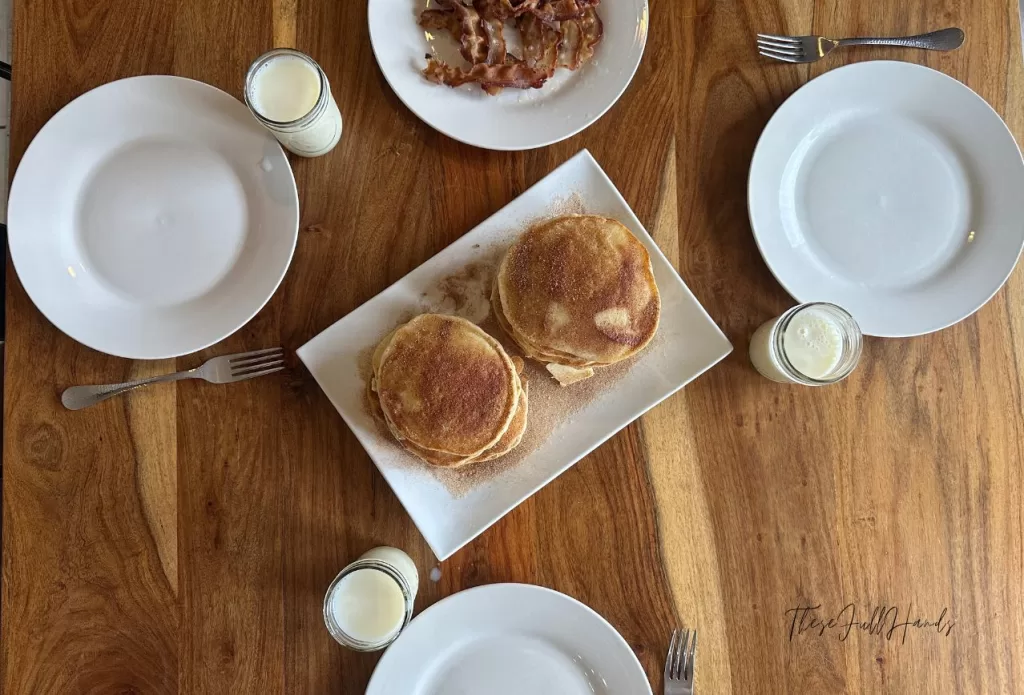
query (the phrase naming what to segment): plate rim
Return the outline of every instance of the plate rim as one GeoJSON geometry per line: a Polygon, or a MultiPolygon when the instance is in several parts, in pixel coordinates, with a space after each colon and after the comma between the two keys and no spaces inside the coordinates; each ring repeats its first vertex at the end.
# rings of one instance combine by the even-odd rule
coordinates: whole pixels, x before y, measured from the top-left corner
{"type": "MultiPolygon", "coordinates": [[[[438,615],[460,601],[465,599],[465,595],[506,591],[543,594],[556,597],[560,600],[597,618],[613,634],[615,639],[632,658],[630,663],[635,666],[643,682],[647,687],[646,695],[653,695],[653,690],[646,673],[635,652],[616,627],[606,618],[590,606],[576,598],[560,591],[542,585],[516,582],[498,582],[500,583],[485,584],[458,591],[445,597],[428,607],[419,614],[413,620],[384,653],[374,668],[365,691],[366,695],[388,695],[384,693],[375,693],[372,689],[376,679],[384,677],[379,675],[383,664],[388,660],[394,646],[399,644],[413,629],[420,630],[415,625],[428,615],[438,615]]],[[[424,629],[429,630],[431,626],[427,625],[424,629]]],[[[397,655],[389,658],[399,658],[397,655]]]]}
{"type": "Polygon", "coordinates": [[[70,109],[85,96],[112,86],[135,81],[181,81],[213,90],[238,101],[233,95],[211,84],[187,77],[163,74],[131,76],[109,81],[82,92],[55,112],[35,134],[19,159],[17,168],[11,180],[8,202],[8,242],[11,258],[19,283],[35,307],[49,323],[66,336],[76,342],[98,352],[120,358],[136,360],[157,360],[181,357],[209,348],[234,334],[250,322],[270,301],[277,292],[291,266],[297,246],[301,215],[297,186],[291,164],[279,142],[268,133],[267,135],[287,165],[288,178],[291,184],[295,213],[295,224],[287,260],[271,291],[246,319],[219,338],[199,346],[182,351],[144,353],[136,355],[123,351],[97,347],[92,339],[87,340],[73,335],[55,321],[51,315],[41,307],[33,293],[22,279],[22,269],[19,265],[14,248],[10,243],[12,232],[9,213],[13,207],[14,195],[23,163],[29,156],[39,140],[50,129],[57,117],[70,109]]]}
{"type": "Polygon", "coordinates": [[[296,353],[348,427],[390,487],[390,483],[360,432],[361,426],[351,420],[343,408],[336,403],[313,370],[307,357],[311,345],[320,339],[329,330],[363,308],[367,304],[403,283],[407,277],[501,213],[515,201],[524,196],[564,168],[582,161],[584,166],[592,166],[617,201],[637,223],[651,242],[649,250],[660,258],[675,277],[683,291],[690,297],[720,341],[722,350],[713,360],[662,397],[632,416],[616,429],[604,433],[581,454],[567,461],[549,475],[542,478],[525,493],[507,505],[501,505],[501,512],[472,532],[467,538],[442,549],[426,534],[397,491],[392,490],[417,529],[439,561],[444,561],[476,539],[521,504],[567,471],[627,426],[716,366],[732,353],[735,348],[729,338],[682,278],[679,272],[669,260],[597,160],[585,147],[564,161],[468,231],[385,288],[324,328],[297,349],[296,353]]]}
{"type": "MultiPolygon", "coordinates": [[[[486,144],[475,142],[461,136],[456,132],[445,129],[427,119],[420,111],[407,101],[405,97],[396,87],[388,73],[383,69],[373,36],[369,6],[383,0],[368,0],[367,25],[371,47],[378,70],[383,76],[389,87],[407,109],[419,120],[437,132],[458,142],[485,150],[511,152],[535,150],[552,145],[577,135],[601,119],[619,100],[631,84],[644,56],[649,32],[647,28],[642,32],[637,59],[628,72],[628,76],[608,104],[595,111],[593,116],[575,129],[561,135],[526,146],[509,146],[486,144]]],[[[643,3],[642,14],[649,18],[650,14],[649,0],[639,0],[643,3]]]]}
{"type": "MultiPolygon", "coordinates": [[[[1015,147],[1023,170],[1024,166],[1024,153],[1005,120],[987,100],[963,82],[939,70],[917,63],[899,60],[865,60],[836,67],[804,83],[783,101],[768,120],[759,136],[752,156],[747,178],[747,212],[752,234],[762,259],[776,280],[791,298],[799,302],[816,301],[813,297],[800,298],[780,275],[766,254],[758,229],[753,210],[753,179],[759,155],[763,158],[763,150],[766,137],[772,125],[794,97],[824,78],[836,79],[834,75],[839,74],[843,75],[876,66],[882,66],[919,73],[925,72],[935,74],[961,88],[964,93],[984,105],[998,121],[1015,147]]],[[[1022,225],[1017,253],[1001,280],[990,294],[972,310],[954,319],[940,321],[941,325],[918,331],[887,331],[863,330],[866,336],[882,338],[909,338],[923,336],[940,331],[955,325],[977,313],[1002,290],[1013,273],[1024,251],[1024,227],[1022,225]]]]}

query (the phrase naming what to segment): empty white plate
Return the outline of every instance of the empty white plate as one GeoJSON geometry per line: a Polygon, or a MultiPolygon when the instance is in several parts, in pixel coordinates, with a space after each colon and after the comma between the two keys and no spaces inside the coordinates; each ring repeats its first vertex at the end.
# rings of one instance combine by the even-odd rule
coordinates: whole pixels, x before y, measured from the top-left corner
{"type": "MultiPolygon", "coordinates": [[[[386,479],[439,559],[447,558],[528,497],[639,416],[717,363],[731,351],[731,345],[683,282],[595,160],[585,149],[434,257],[303,345],[297,352],[386,479]],[[557,390],[578,407],[573,413],[568,402],[553,408],[554,396],[542,397],[544,386],[538,382],[531,385],[528,429],[521,449],[505,457],[515,465],[501,466],[463,491],[446,485],[428,466],[411,457],[391,437],[384,437],[364,405],[365,379],[359,368],[363,357],[383,336],[416,313],[446,309],[425,304],[425,298],[436,295],[439,287],[471,266],[488,263],[534,220],[565,214],[566,197],[574,198],[581,211],[609,216],[624,223],[648,249],[663,305],[658,335],[617,380],[591,393],[601,378],[557,390]],[[546,432],[534,446],[526,446],[532,433],[546,432]]],[[[483,295],[483,315],[472,320],[483,320],[489,312],[488,294],[483,295]]]]}
{"type": "Polygon", "coordinates": [[[961,83],[930,68],[902,62],[874,61],[838,68],[812,81],[792,95],[769,121],[754,152],[749,181],[749,211],[753,230],[762,254],[780,283],[800,302],[825,301],[841,305],[855,317],[866,335],[893,337],[920,335],[947,327],[974,313],[998,291],[1013,269],[1024,243],[1024,160],[1008,128],[985,101],[961,83]]]}
{"type": "MultiPolygon", "coordinates": [[[[507,89],[497,96],[489,96],[475,83],[454,89],[429,82],[421,74],[427,52],[438,55],[454,65],[463,63],[449,37],[425,32],[418,24],[418,15],[427,4],[421,0],[370,0],[368,7],[369,31],[375,57],[387,81],[404,104],[424,122],[449,137],[471,145],[494,150],[523,150],[545,146],[576,134],[597,120],[616,102],[630,82],[641,60],[647,38],[648,16],[647,0],[618,0],[602,2],[597,9],[604,25],[604,34],[591,61],[576,71],[561,69],[540,89],[507,89]]],[[[505,31],[511,52],[518,53],[515,30],[505,31]]]]}
{"type": "Polygon", "coordinates": [[[431,607],[413,621],[383,655],[374,672],[365,695],[651,695],[651,689],[641,665],[627,643],[611,625],[589,607],[561,593],[534,585],[498,584],[475,588],[452,595],[431,607]]]}
{"type": "Polygon", "coordinates": [[[41,129],[24,155],[13,181],[8,211],[9,241],[14,265],[29,296],[51,322],[75,340],[105,353],[136,359],[158,359],[191,353],[223,339],[248,322],[270,298],[288,269],[298,235],[298,197],[290,166],[279,144],[255,121],[241,102],[213,86],[178,77],[146,76],[114,81],[86,93],[63,108],[41,129]]]}

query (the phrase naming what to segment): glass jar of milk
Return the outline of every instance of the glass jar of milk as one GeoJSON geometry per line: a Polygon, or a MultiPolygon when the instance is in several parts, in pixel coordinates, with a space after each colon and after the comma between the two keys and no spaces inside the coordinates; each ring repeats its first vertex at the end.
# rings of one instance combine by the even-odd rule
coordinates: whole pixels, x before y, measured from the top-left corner
{"type": "Polygon", "coordinates": [[[325,73],[313,59],[298,51],[282,48],[273,50],[260,56],[250,67],[246,77],[244,93],[245,101],[253,114],[277,139],[286,148],[295,154],[306,157],[320,156],[330,151],[339,142],[342,131],[342,119],[325,73]]]}
{"type": "Polygon", "coordinates": [[[393,642],[411,619],[419,581],[418,572],[411,558],[404,551],[389,547],[378,547],[369,551],[341,571],[329,587],[324,602],[324,620],[330,634],[339,643],[354,650],[368,652],[383,649],[393,642]]]}
{"type": "Polygon", "coordinates": [[[777,382],[817,386],[835,383],[849,375],[859,362],[862,349],[862,336],[859,326],[850,314],[836,305],[827,303],[809,303],[795,307],[759,327],[751,339],[749,353],[754,367],[765,377],[777,382]]]}

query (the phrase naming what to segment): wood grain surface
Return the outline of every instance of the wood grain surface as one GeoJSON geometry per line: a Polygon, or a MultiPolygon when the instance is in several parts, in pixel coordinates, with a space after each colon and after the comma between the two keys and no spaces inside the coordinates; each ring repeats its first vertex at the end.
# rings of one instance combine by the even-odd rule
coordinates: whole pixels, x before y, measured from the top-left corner
{"type": "Polygon", "coordinates": [[[325,158],[293,161],[302,210],[299,245],[287,278],[268,306],[237,334],[201,354],[157,363],[134,363],[93,352],[63,335],[37,312],[8,264],[4,413],[0,689],[4,693],[361,693],[378,657],[346,651],[332,641],[322,625],[321,604],[328,582],[346,563],[377,543],[408,549],[424,578],[438,563],[360,446],[312,379],[295,364],[290,374],[224,387],[194,381],[142,391],[77,413],[62,410],[57,394],[71,384],[108,382],[198,364],[211,355],[281,344],[291,351],[472,228],[581,148],[589,148],[736,348],[730,358],[615,437],[439,567],[440,581],[422,581],[417,611],[465,587],[505,581],[540,583],[577,597],[607,617],[635,650],[657,691],[670,629],[682,623],[700,630],[697,676],[700,693],[1024,693],[1024,566],[1021,462],[1024,458],[1024,276],[1019,272],[979,314],[939,334],[908,340],[867,340],[863,364],[848,381],[825,390],[777,386],[757,376],[745,354],[754,327],[793,304],[758,255],[746,216],[746,173],[758,135],[777,106],[806,80],[848,61],[887,58],[925,63],[967,83],[1005,117],[1019,141],[1024,134],[1024,74],[1016,1],[896,0],[652,0],[647,53],[629,90],[597,124],[564,143],[525,153],[487,152],[453,142],[417,120],[387,87],[372,58],[362,0],[15,0],[11,172],[39,128],[61,107],[91,87],[125,76],[165,72],[200,79],[239,96],[246,66],[273,45],[292,45],[315,56],[327,73],[346,122],[340,146],[325,158]],[[765,62],[754,53],[754,33],[904,34],[963,26],[968,43],[952,55],[882,49],[849,50],[809,67],[765,62]],[[888,624],[944,618],[943,627],[875,631],[794,627],[792,608],[821,606],[803,620],[849,620],[867,621],[879,605],[888,624]]]}

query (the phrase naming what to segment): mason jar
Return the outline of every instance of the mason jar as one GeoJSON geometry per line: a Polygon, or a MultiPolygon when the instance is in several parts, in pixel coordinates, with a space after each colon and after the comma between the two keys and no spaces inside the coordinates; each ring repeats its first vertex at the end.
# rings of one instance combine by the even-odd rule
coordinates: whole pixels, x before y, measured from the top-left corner
{"type": "Polygon", "coordinates": [[[862,334],[858,324],[848,312],[832,303],[816,302],[799,305],[761,325],[751,338],[749,352],[752,364],[760,374],[776,382],[816,386],[833,384],[847,377],[858,364],[862,350],[862,334]]]}
{"type": "Polygon", "coordinates": [[[331,92],[327,76],[317,63],[307,55],[292,49],[280,48],[269,51],[257,58],[250,67],[246,76],[244,94],[245,102],[256,119],[270,131],[285,148],[299,156],[314,157],[325,154],[334,148],[340,140],[343,124],[340,112],[331,92]]]}
{"type": "Polygon", "coordinates": [[[332,582],[326,593],[323,610],[325,624],[332,637],[342,645],[357,651],[369,652],[383,649],[394,641],[411,619],[418,586],[418,573],[414,564],[407,554],[395,548],[379,547],[371,550],[343,569],[332,582]]]}

